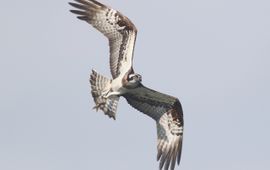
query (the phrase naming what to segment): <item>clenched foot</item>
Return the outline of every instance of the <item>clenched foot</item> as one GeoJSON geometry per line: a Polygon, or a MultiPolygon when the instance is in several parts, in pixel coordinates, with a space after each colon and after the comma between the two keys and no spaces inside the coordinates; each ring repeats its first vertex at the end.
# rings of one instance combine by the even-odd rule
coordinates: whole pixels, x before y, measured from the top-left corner
{"type": "Polygon", "coordinates": [[[96,109],[97,112],[99,108],[100,109],[105,106],[106,103],[104,102],[100,103],[97,103],[95,107],[94,105],[93,109],[96,109]]]}

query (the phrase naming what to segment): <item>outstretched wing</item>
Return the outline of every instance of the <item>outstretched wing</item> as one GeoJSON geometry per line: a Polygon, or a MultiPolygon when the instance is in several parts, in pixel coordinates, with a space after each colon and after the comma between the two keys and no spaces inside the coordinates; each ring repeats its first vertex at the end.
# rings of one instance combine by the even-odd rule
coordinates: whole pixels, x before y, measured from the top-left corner
{"type": "Polygon", "coordinates": [[[80,15],[76,18],[83,20],[87,22],[102,33],[107,37],[109,41],[110,51],[110,68],[113,79],[114,78],[118,77],[121,73],[125,74],[129,70],[130,70],[132,66],[132,62],[134,47],[136,39],[137,30],[133,23],[126,17],[119,12],[104,5],[94,0],[74,0],[79,3],[68,3],[79,10],[69,10],[73,13],[80,15]]]}
{"type": "Polygon", "coordinates": [[[158,151],[157,158],[158,162],[160,159],[160,164],[159,166],[160,170],[164,167],[164,170],[168,170],[169,169],[174,170],[176,159],[178,164],[180,163],[182,145],[183,135],[183,128],[184,124],[183,117],[183,113],[181,105],[178,99],[168,95],[160,93],[156,91],[150,89],[144,86],[141,86],[131,91],[124,95],[129,104],[138,110],[146,114],[155,120],[156,120],[157,125],[158,143],[157,147],[158,151]]]}

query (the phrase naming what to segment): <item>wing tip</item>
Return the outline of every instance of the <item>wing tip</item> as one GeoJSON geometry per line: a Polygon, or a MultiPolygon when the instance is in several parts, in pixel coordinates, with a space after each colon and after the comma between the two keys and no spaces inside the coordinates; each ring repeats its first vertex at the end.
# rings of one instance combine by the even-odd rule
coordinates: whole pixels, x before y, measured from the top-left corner
{"type": "Polygon", "coordinates": [[[105,5],[95,0],[73,0],[75,1],[82,4],[89,6],[93,6],[106,7],[105,5]]]}
{"type": "Polygon", "coordinates": [[[85,16],[87,14],[83,11],[77,10],[69,10],[70,12],[78,15],[82,15],[85,16]]]}
{"type": "Polygon", "coordinates": [[[178,99],[176,99],[172,106],[160,119],[159,122],[162,128],[163,126],[165,134],[161,133],[159,137],[160,143],[163,139],[166,143],[165,147],[159,147],[162,146],[159,142],[158,146],[158,151],[157,160],[161,162],[159,162],[159,166],[160,170],[164,169],[165,170],[174,170],[177,162],[177,166],[178,165],[180,164],[182,148],[183,134],[183,114],[181,105],[178,99]],[[168,120],[169,118],[172,122],[170,124],[168,120]]]}
{"type": "Polygon", "coordinates": [[[80,9],[86,9],[86,7],[80,4],[72,2],[69,2],[67,3],[73,7],[80,9]]]}

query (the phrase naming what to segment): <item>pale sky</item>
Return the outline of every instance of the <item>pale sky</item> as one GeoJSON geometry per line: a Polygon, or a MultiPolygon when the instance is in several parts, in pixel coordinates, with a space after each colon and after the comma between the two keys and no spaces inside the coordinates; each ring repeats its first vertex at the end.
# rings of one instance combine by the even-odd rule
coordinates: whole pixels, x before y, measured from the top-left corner
{"type": "MultiPolygon", "coordinates": [[[[130,107],[123,97],[119,103],[116,121],[110,119],[101,112],[95,112],[92,108],[94,104],[90,91],[88,80],[91,69],[96,69],[99,73],[109,76],[109,51],[106,38],[86,23],[76,19],[75,15],[69,12],[71,8],[66,0],[51,0],[41,1],[28,0],[24,1],[2,1],[0,9],[0,78],[0,170],[157,170],[156,153],[157,136],[155,122],[150,118],[130,107]]],[[[134,1],[120,0],[102,0],[102,2],[120,11],[131,19],[138,29],[138,33],[134,61],[134,70],[143,76],[143,84],[156,90],[178,97],[183,105],[185,126],[181,165],[174,170],[270,170],[270,110],[269,106],[270,96],[270,0],[170,0],[166,1],[154,0],[138,0],[134,1]]]]}

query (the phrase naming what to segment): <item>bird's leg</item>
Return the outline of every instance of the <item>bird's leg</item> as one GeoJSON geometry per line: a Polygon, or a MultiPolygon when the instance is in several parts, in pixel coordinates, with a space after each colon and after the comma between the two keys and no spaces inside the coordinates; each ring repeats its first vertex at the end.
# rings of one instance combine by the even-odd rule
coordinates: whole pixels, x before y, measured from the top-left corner
{"type": "Polygon", "coordinates": [[[95,108],[97,112],[98,110],[99,109],[103,109],[101,108],[105,107],[106,101],[106,99],[111,98],[113,98],[115,96],[120,95],[120,92],[115,91],[111,91],[111,89],[107,90],[102,91],[101,95],[100,95],[98,100],[96,102],[96,106],[93,107],[94,110],[95,108]]]}
{"type": "Polygon", "coordinates": [[[121,93],[116,91],[112,91],[108,90],[110,91],[106,91],[102,93],[102,97],[106,99],[112,96],[116,96],[121,94],[121,93]]]}
{"type": "Polygon", "coordinates": [[[96,101],[96,105],[92,108],[95,109],[97,112],[100,108],[101,110],[104,106],[105,108],[106,100],[103,99],[107,99],[105,97],[109,92],[110,90],[105,89],[105,91],[104,89],[98,97],[97,96],[95,103],[96,101]]]}
{"type": "Polygon", "coordinates": [[[109,90],[105,90],[101,93],[101,97],[106,98],[108,98],[108,94],[110,93],[110,88],[109,90]]]}

